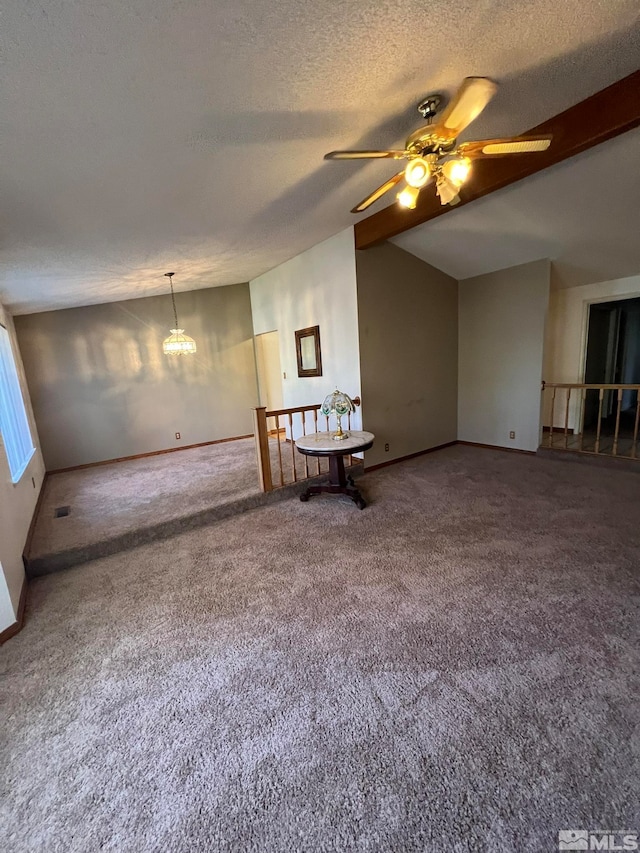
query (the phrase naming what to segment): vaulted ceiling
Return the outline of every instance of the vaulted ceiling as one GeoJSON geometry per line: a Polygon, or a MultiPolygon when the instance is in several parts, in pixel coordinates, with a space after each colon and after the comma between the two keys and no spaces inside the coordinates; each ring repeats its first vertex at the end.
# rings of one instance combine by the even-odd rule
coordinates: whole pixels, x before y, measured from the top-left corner
{"type": "Polygon", "coordinates": [[[552,281],[556,287],[570,287],[640,274],[640,240],[638,236],[640,213],[640,129],[635,129],[608,142],[458,209],[453,209],[444,216],[416,227],[393,239],[396,244],[456,278],[462,279],[543,258],[552,259],[552,281]]]}
{"type": "MultiPolygon", "coordinates": [[[[279,0],[56,0],[40,5],[10,0],[3,8],[0,36],[0,164],[0,298],[17,313],[109,301],[166,292],[165,270],[176,270],[175,287],[189,289],[247,281],[356,221],[349,208],[390,174],[389,163],[326,163],[322,154],[334,148],[396,146],[421,122],[414,105],[430,91],[453,92],[465,75],[488,75],[501,83],[499,93],[466,134],[467,139],[519,133],[630,73],[637,67],[640,26],[636,0],[531,0],[460,0],[362,0],[358,2],[279,0]]],[[[567,210],[554,218],[555,239],[560,243],[576,233],[576,216],[585,221],[584,195],[569,196],[591,178],[595,203],[606,193],[622,205],[621,223],[637,203],[637,181],[604,180],[596,157],[623,154],[627,174],[640,171],[636,131],[422,227],[435,229],[432,249],[418,248],[433,264],[454,270],[462,236],[485,255],[482,265],[497,268],[512,259],[494,237],[492,250],[481,236],[509,227],[539,235],[523,201],[513,201],[520,218],[505,213],[504,200],[527,188],[544,200],[556,184],[544,184],[557,169],[567,210]]],[[[468,264],[457,271],[474,275],[480,266],[468,264]]]]}

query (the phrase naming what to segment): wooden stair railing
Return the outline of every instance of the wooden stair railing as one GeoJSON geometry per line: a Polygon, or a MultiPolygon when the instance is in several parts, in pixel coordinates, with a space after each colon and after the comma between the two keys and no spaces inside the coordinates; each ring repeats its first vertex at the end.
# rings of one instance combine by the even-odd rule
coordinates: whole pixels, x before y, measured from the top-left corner
{"type": "Polygon", "coordinates": [[[549,422],[544,424],[542,446],[592,455],[605,455],[623,458],[640,459],[638,443],[640,424],[640,384],[554,383],[542,381],[543,405],[548,414],[545,418],[549,422]],[[584,428],[588,391],[598,391],[595,429],[584,428]],[[624,411],[630,413],[633,426],[621,436],[621,416],[624,411]],[[624,392],[635,393],[635,400],[623,410],[624,392]],[[606,434],[603,430],[603,422],[612,418],[614,423],[613,434],[606,434]],[[560,413],[561,425],[555,425],[560,413]]]}
{"type": "MultiPolygon", "coordinates": [[[[295,446],[295,438],[313,432],[329,431],[329,418],[322,415],[319,423],[320,404],[315,404],[268,411],[265,406],[253,408],[256,451],[260,488],[265,492],[324,473],[321,461],[318,457],[312,462],[309,457],[297,453],[295,446]],[[272,459],[272,445],[269,437],[275,438],[275,449],[276,476],[274,482],[272,459]],[[269,422],[275,418],[275,429],[269,430],[269,422]],[[316,472],[310,472],[310,465],[314,465],[316,472]],[[283,449],[282,434],[285,444],[290,446],[283,449]],[[296,418],[299,414],[299,433],[296,418]],[[282,426],[280,418],[285,418],[282,426]],[[307,420],[313,420],[308,426],[307,420]],[[324,430],[321,424],[324,420],[324,430]],[[306,428],[313,425],[313,429],[306,428]]],[[[360,398],[356,397],[352,399],[356,406],[360,406],[360,398]]],[[[351,428],[351,413],[347,419],[347,428],[351,428]]],[[[353,459],[350,455],[348,464],[353,464],[353,459]]]]}

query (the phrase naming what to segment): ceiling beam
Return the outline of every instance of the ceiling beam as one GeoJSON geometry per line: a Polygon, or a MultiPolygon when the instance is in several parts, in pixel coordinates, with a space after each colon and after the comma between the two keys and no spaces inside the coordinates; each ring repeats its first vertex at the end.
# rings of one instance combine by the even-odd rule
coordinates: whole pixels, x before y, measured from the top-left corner
{"type": "Polygon", "coordinates": [[[525,131],[523,135],[543,136],[551,134],[554,140],[546,152],[524,155],[480,159],[474,162],[472,174],[460,193],[461,202],[454,207],[442,205],[433,190],[421,193],[416,208],[410,211],[396,203],[362,220],[355,225],[355,244],[357,249],[365,249],[446,213],[549,167],[640,125],[640,70],[628,76],[531,129],[525,131]]]}

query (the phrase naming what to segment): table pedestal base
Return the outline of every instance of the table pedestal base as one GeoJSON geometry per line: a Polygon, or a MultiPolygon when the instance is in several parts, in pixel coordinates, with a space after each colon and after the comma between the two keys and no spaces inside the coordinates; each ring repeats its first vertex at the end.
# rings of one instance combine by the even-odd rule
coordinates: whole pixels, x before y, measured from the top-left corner
{"type": "Polygon", "coordinates": [[[344,494],[351,498],[361,511],[366,507],[366,503],[363,498],[350,475],[346,475],[344,464],[343,456],[336,455],[334,456],[329,456],[329,472],[330,482],[327,484],[313,485],[308,487],[305,492],[300,495],[300,500],[304,502],[308,501],[311,496],[323,493],[338,494],[344,494]]]}

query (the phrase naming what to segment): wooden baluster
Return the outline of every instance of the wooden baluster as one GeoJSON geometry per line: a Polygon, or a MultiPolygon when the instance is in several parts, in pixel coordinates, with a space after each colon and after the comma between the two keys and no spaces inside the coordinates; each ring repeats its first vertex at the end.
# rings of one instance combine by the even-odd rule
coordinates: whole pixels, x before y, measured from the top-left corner
{"type": "MultiPolygon", "coordinates": [[[[329,416],[325,416],[325,424],[327,433],[330,433],[329,424],[329,416]]],[[[327,466],[328,464],[328,459],[327,461],[327,466]]]]}
{"type": "Polygon", "coordinates": [[[619,432],[621,409],[623,394],[623,390],[619,387],[617,397],[617,405],[616,420],[612,453],[613,456],[617,456],[618,444],[619,436],[619,432]]]}
{"type": "Polygon", "coordinates": [[[580,436],[579,451],[583,453],[584,431],[584,427],[585,407],[586,403],[587,389],[582,388],[581,393],[580,421],[579,425],[580,429],[580,436]]]}
{"type": "MultiPolygon", "coordinates": [[[[315,409],[313,410],[314,420],[314,430],[317,434],[318,430],[318,417],[317,410],[315,409]]],[[[316,457],[317,475],[320,475],[321,471],[320,466],[320,457],[316,457]]]]}
{"type": "MultiPolygon", "coordinates": [[[[301,411],[302,427],[302,435],[306,437],[306,413],[301,411]]],[[[309,478],[308,461],[308,457],[305,453],[303,456],[304,462],[305,478],[309,478]]]]}
{"type": "Polygon", "coordinates": [[[550,424],[549,433],[549,447],[553,447],[553,437],[554,419],[554,415],[556,392],[557,388],[553,387],[552,395],[551,408],[550,424]]]}
{"type": "Polygon", "coordinates": [[[564,445],[565,449],[568,449],[568,429],[569,411],[571,388],[567,388],[567,392],[566,407],[565,411],[564,434],[564,445]]]}
{"type": "Polygon", "coordinates": [[[600,440],[601,428],[601,420],[603,404],[604,394],[604,388],[600,388],[599,395],[599,402],[598,417],[596,438],[594,451],[596,454],[599,453],[600,440]]]}
{"type": "Polygon", "coordinates": [[[267,492],[273,490],[271,467],[270,453],[267,424],[266,407],[259,407],[254,409],[254,432],[260,485],[263,492],[267,492]]]}
{"type": "Polygon", "coordinates": [[[280,472],[280,485],[283,486],[285,485],[284,481],[283,468],[281,446],[280,430],[279,421],[280,415],[277,415],[276,420],[277,447],[278,453],[279,464],[280,472]]]}
{"type": "Polygon", "coordinates": [[[297,482],[296,461],[295,457],[296,453],[293,425],[293,417],[291,412],[288,415],[290,435],[291,441],[291,452],[293,471],[293,478],[294,482],[297,482]]]}
{"type": "Polygon", "coordinates": [[[640,390],[637,390],[636,393],[637,398],[636,407],[636,412],[632,448],[632,458],[636,458],[637,453],[637,449],[638,435],[640,423],[640,390]]]}

